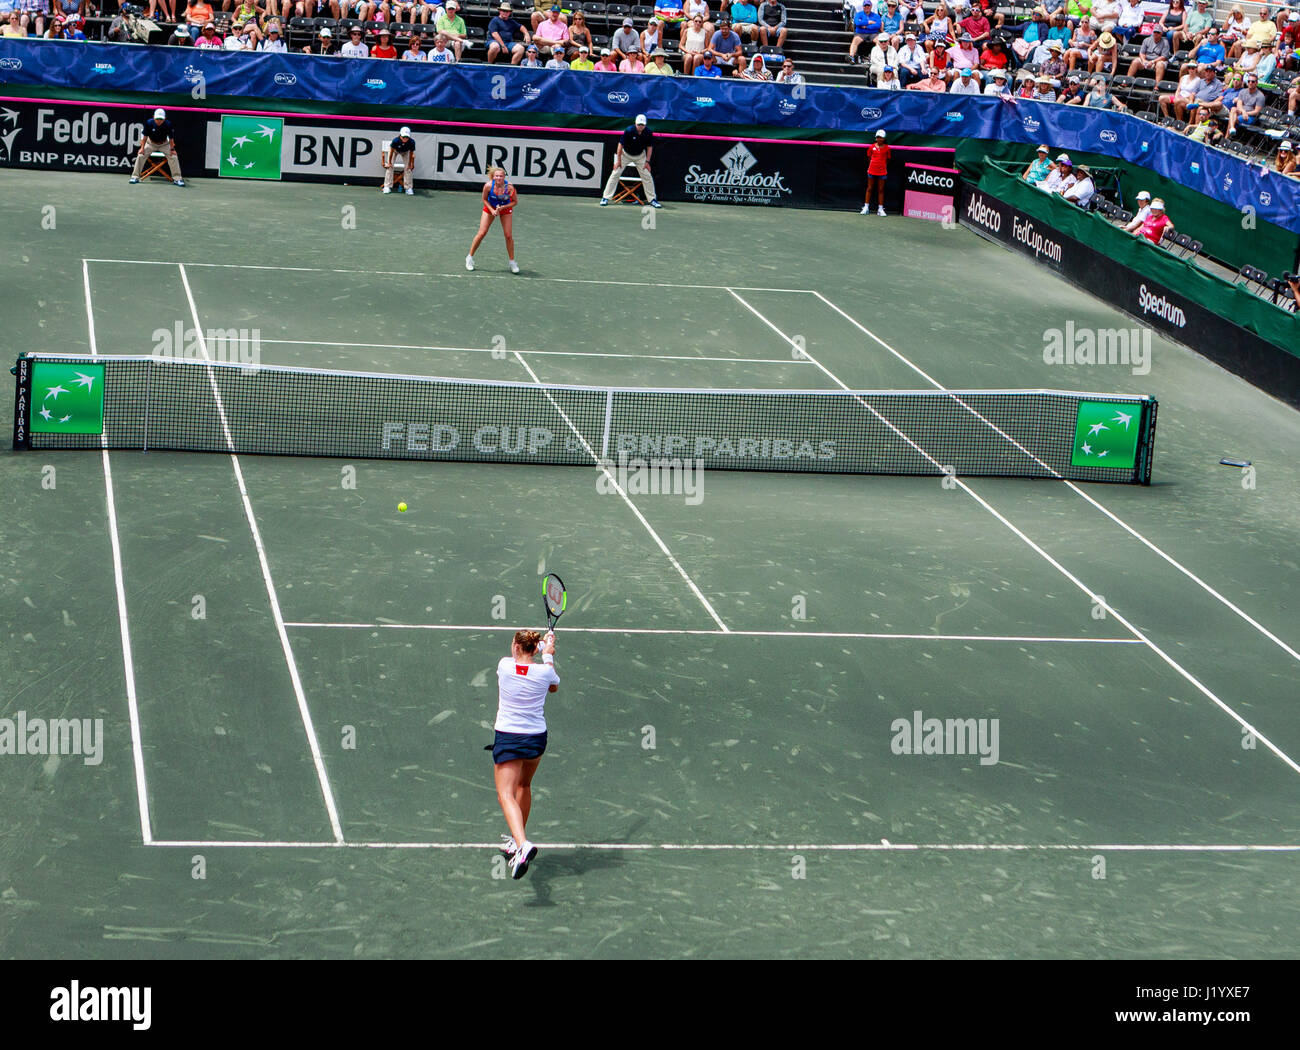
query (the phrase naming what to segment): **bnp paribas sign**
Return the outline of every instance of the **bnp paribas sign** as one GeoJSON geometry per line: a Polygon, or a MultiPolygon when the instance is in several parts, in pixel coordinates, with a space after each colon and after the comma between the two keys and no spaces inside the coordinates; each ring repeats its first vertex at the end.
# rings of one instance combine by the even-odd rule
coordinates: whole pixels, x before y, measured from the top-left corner
{"type": "Polygon", "coordinates": [[[86,363],[68,364],[44,361],[33,364],[29,425],[31,433],[99,434],[103,432],[104,386],[104,365],[86,363]]]}
{"type": "Polygon", "coordinates": [[[220,154],[218,165],[218,176],[253,179],[277,180],[281,178],[281,151],[284,131],[282,118],[223,115],[221,121],[220,154]]]}

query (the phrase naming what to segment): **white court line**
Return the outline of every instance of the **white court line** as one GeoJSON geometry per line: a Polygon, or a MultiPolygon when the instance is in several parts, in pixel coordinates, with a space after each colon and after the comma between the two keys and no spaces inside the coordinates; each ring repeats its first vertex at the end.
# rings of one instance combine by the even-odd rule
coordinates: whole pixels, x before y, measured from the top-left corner
{"type": "MultiPolygon", "coordinates": [[[[147,846],[153,841],[144,761],[142,751],[141,726],[138,708],[133,658],[124,585],[124,575],[109,454],[106,435],[101,441],[108,518],[122,647],[138,806],[142,838],[147,846]]],[[[83,259],[83,283],[87,316],[90,352],[92,357],[98,357],[88,264],[83,259]]]]}
{"type": "MultiPolygon", "coordinates": [[[[1141,543],[1191,580],[1299,662],[1300,652],[1282,640],[1221,593],[1135,529],[1075,483],[1064,478],[1026,450],[1022,449],[1083,499],[1100,511],[1141,543]]],[[[947,389],[910,360],[820,293],[813,291],[816,297],[936,388],[943,391],[947,389]]],[[[977,413],[958,398],[954,399],[978,417],[977,413]]]]}
{"type": "MultiPolygon", "coordinates": [[[[1142,645],[1140,639],[1111,637],[947,635],[870,632],[821,632],[809,631],[669,629],[598,627],[567,627],[565,634],[665,635],[782,638],[943,641],[948,642],[1022,643],[1060,643],[1142,645]]],[[[486,631],[513,632],[515,627],[498,624],[488,625],[467,625],[337,622],[286,622],[285,626],[291,628],[375,629],[480,632],[486,631]]]]}
{"type": "MultiPolygon", "coordinates": [[[[198,262],[182,263],[174,261],[90,258],[84,262],[130,265],[181,266],[272,271],[354,274],[378,276],[405,276],[450,279],[479,280],[486,278],[505,278],[517,283],[521,278],[504,272],[498,273],[477,271],[473,274],[466,272],[436,273],[417,271],[395,271],[361,270],[338,268],[302,267],[198,262]]],[[[539,276],[528,276],[523,280],[592,285],[680,289],[680,283],[563,278],[539,276]]],[[[813,289],[797,288],[752,287],[693,284],[692,289],[728,291],[732,288],[753,292],[804,294],[816,294],[813,289]]]]}
{"type": "MultiPolygon", "coordinates": [[[[538,850],[636,852],[673,851],[698,852],[750,851],[781,852],[1065,852],[1290,853],[1300,852],[1300,844],[1061,844],[937,843],[803,843],[781,844],[711,843],[617,843],[537,842],[538,850]]],[[[371,849],[444,850],[500,850],[500,842],[360,842],[166,840],[149,844],[162,848],[371,849]]]]}
{"type": "MultiPolygon", "coordinates": [[[[807,360],[793,358],[785,359],[749,358],[715,356],[640,354],[523,349],[514,352],[530,355],[606,358],[624,358],[638,360],[662,360],[737,363],[755,363],[779,365],[807,365],[807,360]]],[[[313,340],[267,339],[263,338],[258,341],[262,344],[382,349],[464,352],[496,354],[502,353],[498,349],[487,347],[444,346],[313,340]]]]}
{"type": "Polygon", "coordinates": [[[622,498],[648,532],[657,545],[692,591],[722,632],[729,632],[727,626],[648,521],[636,506],[608,468],[601,464],[600,459],[554,398],[550,391],[545,389],[535,371],[519,353],[514,353],[538,386],[543,388],[545,395],[570,429],[578,438],[586,452],[592,457],[593,464],[600,469],[612,487],[622,498]]]}
{"type": "MultiPolygon", "coordinates": [[[[1002,514],[980,495],[962,478],[949,474],[953,482],[1084,593],[1092,603],[1103,608],[1161,659],[1277,756],[1296,773],[1300,775],[1300,765],[1243,718],[1232,708],[1151,640],[1140,630],[1002,514]]],[[[847,392],[851,389],[828,369],[744,299],[732,291],[734,297],[792,347],[799,349],[834,382],[847,392]]],[[[942,465],[864,400],[856,397],[863,406],[922,455],[940,474],[944,473],[942,465]]]]}
{"type": "Polygon", "coordinates": [[[211,366],[212,360],[208,352],[202,326],[184,264],[177,264],[198,337],[199,346],[208,368],[209,377],[239,490],[256,549],[276,628],[288,667],[299,710],[306,733],[332,830],[337,841],[343,841],[343,834],[333,794],[324,765],[323,758],[283,618],[269,567],[269,563],[256,521],[238,456],[233,452],[234,446],[223,402],[211,366]]]}

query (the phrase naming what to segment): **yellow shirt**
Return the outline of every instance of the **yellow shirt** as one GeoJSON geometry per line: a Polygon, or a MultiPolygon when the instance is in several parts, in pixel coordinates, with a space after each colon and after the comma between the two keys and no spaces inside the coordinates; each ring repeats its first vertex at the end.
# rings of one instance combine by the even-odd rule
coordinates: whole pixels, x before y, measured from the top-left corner
{"type": "Polygon", "coordinates": [[[589,59],[585,60],[581,59],[575,59],[569,64],[571,70],[588,71],[593,70],[594,65],[589,59]]]}
{"type": "Polygon", "coordinates": [[[656,62],[652,62],[644,68],[644,73],[650,75],[675,76],[674,70],[666,63],[661,67],[656,62]]]}
{"type": "Polygon", "coordinates": [[[1253,23],[1246,34],[1246,39],[1266,47],[1272,44],[1277,34],[1277,27],[1275,23],[1269,20],[1262,19],[1253,23]]]}
{"type": "Polygon", "coordinates": [[[14,28],[6,24],[3,28],[3,37],[8,38],[21,38],[27,35],[21,27],[14,28]]]}

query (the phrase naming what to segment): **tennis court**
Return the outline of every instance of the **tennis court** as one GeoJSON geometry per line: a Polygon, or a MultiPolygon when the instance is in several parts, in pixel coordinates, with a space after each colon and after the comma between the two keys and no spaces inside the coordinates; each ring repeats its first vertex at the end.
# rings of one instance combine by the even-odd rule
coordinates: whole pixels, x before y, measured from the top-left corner
{"type": "Polygon", "coordinates": [[[5,576],[12,599],[5,716],[103,718],[103,764],[4,755],[0,779],[22,815],[0,834],[3,952],[160,956],[1273,956],[1291,951],[1300,849],[1300,724],[1294,705],[1300,424],[1294,412],[1191,353],[1152,336],[1152,370],[1043,363],[1047,328],[1132,328],[1132,321],[967,231],[896,219],[676,205],[652,216],[569,198],[526,198],[515,225],[522,275],[511,276],[495,230],[471,275],[460,263],[478,207],[467,193],[392,199],[354,188],[204,183],[191,193],[82,176],[9,176],[27,195],[0,205],[17,247],[0,271],[40,305],[8,320],[9,351],[148,355],[164,329],[256,331],[261,364],[545,384],[831,390],[1052,388],[1156,395],[1161,408],[1152,485],[706,471],[701,499],[611,492],[592,468],[147,452],[29,452],[4,457],[5,576]],[[570,592],[557,661],[565,685],[547,706],[552,742],[537,779],[531,833],[542,849],[525,882],[496,877],[500,820],[486,753],[497,696],[493,670],[515,627],[538,625],[542,574],[560,572],[570,592]],[[897,754],[895,722],[915,716],[995,726],[996,754],[897,754]],[[1218,464],[1223,455],[1252,460],[1254,475],[1218,464]],[[57,210],[57,229],[39,225],[46,200],[57,210]]]}

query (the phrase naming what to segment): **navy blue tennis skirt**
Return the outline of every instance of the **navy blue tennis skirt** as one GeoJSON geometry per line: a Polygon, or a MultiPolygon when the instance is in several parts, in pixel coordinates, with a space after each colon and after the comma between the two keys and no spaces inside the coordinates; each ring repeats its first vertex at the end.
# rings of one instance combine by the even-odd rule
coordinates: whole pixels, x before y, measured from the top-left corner
{"type": "Polygon", "coordinates": [[[496,731],[492,749],[494,764],[500,764],[514,760],[539,758],[544,754],[547,744],[547,733],[531,734],[524,734],[496,731]]]}

